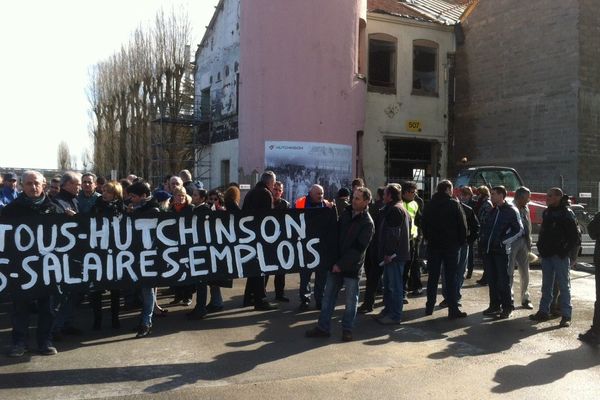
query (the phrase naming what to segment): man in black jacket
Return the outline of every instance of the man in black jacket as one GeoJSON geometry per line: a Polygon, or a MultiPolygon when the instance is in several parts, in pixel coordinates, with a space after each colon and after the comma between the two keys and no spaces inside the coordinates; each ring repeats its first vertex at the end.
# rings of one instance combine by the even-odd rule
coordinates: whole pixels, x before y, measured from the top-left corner
{"type": "Polygon", "coordinates": [[[331,318],[334,311],[339,291],[344,285],[346,294],[345,305],[345,311],[342,320],[343,331],[342,336],[342,341],[352,341],[352,331],[357,310],[360,272],[364,264],[366,252],[374,232],[374,224],[367,210],[372,197],[368,188],[359,187],[354,190],[351,209],[347,208],[343,211],[338,222],[339,240],[338,244],[339,254],[338,260],[327,276],[322,306],[318,321],[318,325],[305,333],[307,337],[329,337],[331,318]]]}
{"type": "MultiPolygon", "coordinates": [[[[272,190],[276,181],[276,175],[271,171],[265,171],[262,175],[260,181],[256,184],[254,188],[247,193],[244,199],[242,210],[271,210],[273,206],[272,190]]],[[[272,310],[277,308],[277,305],[269,303],[266,299],[265,281],[263,277],[260,276],[256,277],[251,277],[247,278],[243,303],[244,307],[254,305],[254,310],[272,310]]]]}
{"type": "Polygon", "coordinates": [[[427,241],[428,263],[428,273],[426,315],[431,315],[435,306],[439,279],[442,263],[444,264],[444,276],[447,295],[446,300],[448,307],[448,318],[466,318],[466,314],[459,309],[457,295],[458,291],[457,284],[457,272],[460,248],[467,243],[467,224],[463,210],[459,202],[451,197],[453,189],[452,182],[443,179],[438,185],[436,191],[431,200],[425,207],[422,218],[422,226],[424,237],[427,241]]]}
{"type": "Polygon", "coordinates": [[[548,207],[544,212],[540,231],[537,243],[537,248],[542,259],[542,295],[538,312],[530,316],[531,321],[544,321],[549,319],[550,306],[552,299],[552,292],[556,278],[560,291],[560,305],[562,317],[560,323],[560,327],[566,327],[570,326],[572,311],[570,291],[570,266],[571,262],[569,256],[580,243],[576,220],[573,214],[568,208],[568,196],[563,195],[562,189],[554,187],[548,190],[546,202],[548,207]]]}
{"type": "Polygon", "coordinates": [[[588,233],[593,240],[595,240],[594,256],[595,276],[596,298],[595,300],[592,327],[586,332],[582,334],[579,334],[579,339],[584,342],[596,346],[600,345],[600,274],[598,270],[600,267],[600,213],[597,213],[589,224],[587,229],[588,233]]]}
{"type": "MultiPolygon", "coordinates": [[[[12,319],[12,346],[8,354],[11,358],[23,356],[27,348],[31,302],[36,302],[38,315],[37,332],[37,339],[38,351],[43,355],[53,355],[58,353],[52,342],[52,328],[54,317],[50,295],[43,295],[32,300],[24,297],[18,293],[13,293],[12,298],[13,306],[12,319]]],[[[37,171],[26,171],[22,177],[23,192],[12,202],[3,209],[2,213],[3,217],[12,218],[20,218],[29,216],[59,214],[60,210],[44,193],[44,176],[37,171]]]]}
{"type": "Polygon", "coordinates": [[[384,192],[385,207],[381,210],[378,225],[377,248],[378,262],[383,268],[384,308],[376,318],[377,322],[386,325],[395,325],[400,323],[403,309],[404,287],[403,281],[404,267],[411,257],[409,240],[410,234],[410,217],[403,205],[401,197],[401,185],[393,183],[388,184],[384,192]]]}

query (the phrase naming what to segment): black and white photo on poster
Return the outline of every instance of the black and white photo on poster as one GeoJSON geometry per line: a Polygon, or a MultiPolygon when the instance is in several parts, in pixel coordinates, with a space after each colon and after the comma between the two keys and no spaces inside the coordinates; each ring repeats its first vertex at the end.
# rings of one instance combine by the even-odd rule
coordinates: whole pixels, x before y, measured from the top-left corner
{"type": "Polygon", "coordinates": [[[265,141],[265,168],[276,173],[278,181],[283,182],[285,190],[284,197],[291,202],[307,194],[311,186],[316,183],[323,186],[326,198],[332,200],[336,195],[338,190],[343,187],[350,187],[352,179],[352,146],[329,143],[283,141],[265,141]]]}

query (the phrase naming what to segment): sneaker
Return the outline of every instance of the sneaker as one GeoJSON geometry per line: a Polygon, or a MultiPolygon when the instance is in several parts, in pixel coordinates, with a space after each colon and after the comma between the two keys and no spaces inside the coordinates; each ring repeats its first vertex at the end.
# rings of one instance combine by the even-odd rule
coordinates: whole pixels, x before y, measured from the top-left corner
{"type": "Polygon", "coordinates": [[[150,326],[145,325],[141,325],[135,337],[138,338],[143,338],[149,335],[150,333],[150,326]]]}
{"type": "Polygon", "coordinates": [[[485,316],[495,316],[501,313],[501,309],[496,307],[490,307],[488,308],[481,313],[485,316]]]}
{"type": "Polygon", "coordinates": [[[507,319],[511,317],[512,315],[512,309],[506,309],[508,310],[503,310],[497,315],[497,319],[507,319]]]}
{"type": "Polygon", "coordinates": [[[531,301],[527,300],[522,302],[522,307],[525,309],[533,310],[534,309],[533,305],[531,301]]]}
{"type": "Polygon", "coordinates": [[[550,317],[547,313],[540,311],[538,311],[538,312],[529,316],[529,319],[533,321],[540,322],[548,321],[550,318],[550,317]]]}
{"type": "Polygon", "coordinates": [[[305,336],[309,338],[326,338],[330,337],[330,333],[322,330],[317,327],[315,327],[305,332],[305,336]]]}
{"type": "Polygon", "coordinates": [[[423,289],[417,289],[410,291],[408,294],[409,297],[418,297],[422,295],[423,293],[423,289]]]}
{"type": "Polygon", "coordinates": [[[223,310],[224,309],[223,305],[220,305],[208,304],[206,307],[207,312],[210,313],[219,312],[223,310]]]}
{"type": "Polygon", "coordinates": [[[591,329],[586,332],[578,335],[578,339],[581,341],[593,346],[599,346],[600,344],[600,333],[593,332],[591,329]]]}
{"type": "Polygon", "coordinates": [[[343,342],[349,342],[353,340],[352,332],[348,330],[343,330],[342,334],[342,338],[341,338],[343,342]]]}
{"type": "Polygon", "coordinates": [[[560,327],[570,327],[571,323],[571,318],[566,317],[562,317],[559,324],[560,327]]]}
{"type": "Polygon", "coordinates": [[[66,326],[61,329],[61,333],[64,335],[82,336],[83,332],[81,329],[71,326],[66,326]]]}
{"type": "Polygon", "coordinates": [[[384,325],[399,325],[401,324],[401,320],[396,320],[386,315],[380,318],[376,318],[376,321],[381,324],[384,325]]]}
{"type": "Polygon", "coordinates": [[[373,307],[368,305],[365,303],[363,303],[357,310],[358,313],[365,314],[369,313],[373,311],[373,307]]]}
{"type": "Polygon", "coordinates": [[[205,318],[207,314],[207,312],[202,312],[204,313],[194,311],[190,311],[192,312],[186,313],[186,318],[189,320],[200,320],[205,318]]]}
{"type": "Polygon", "coordinates": [[[442,308],[447,308],[448,306],[448,304],[446,300],[445,299],[443,300],[439,303],[439,307],[442,308]]]}
{"type": "Polygon", "coordinates": [[[432,315],[434,310],[433,306],[426,305],[425,311],[425,315],[428,316],[432,315]]]}
{"type": "Polygon", "coordinates": [[[13,345],[7,354],[9,358],[10,357],[14,358],[21,357],[25,354],[26,350],[25,346],[21,345],[13,345]]]}
{"type": "Polygon", "coordinates": [[[449,312],[448,317],[450,319],[456,319],[465,318],[467,317],[467,313],[462,311],[459,309],[449,312]]]}
{"type": "Polygon", "coordinates": [[[188,307],[191,306],[192,302],[192,300],[190,299],[185,299],[187,300],[183,300],[182,303],[183,305],[188,307]]]}
{"type": "Polygon", "coordinates": [[[278,309],[278,306],[275,304],[270,303],[266,301],[263,301],[256,304],[255,303],[254,310],[257,311],[267,311],[274,310],[278,309]]]}
{"type": "Polygon", "coordinates": [[[55,355],[59,352],[57,350],[54,346],[50,345],[49,345],[41,347],[38,351],[40,355],[49,356],[55,355]]]}
{"type": "Polygon", "coordinates": [[[487,286],[488,284],[486,280],[480,279],[475,282],[481,286],[487,286]]]}

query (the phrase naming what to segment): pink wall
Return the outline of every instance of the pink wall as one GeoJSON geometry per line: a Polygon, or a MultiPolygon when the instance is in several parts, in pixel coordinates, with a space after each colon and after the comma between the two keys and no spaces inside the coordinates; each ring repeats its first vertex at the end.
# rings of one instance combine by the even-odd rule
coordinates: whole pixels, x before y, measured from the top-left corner
{"type": "Polygon", "coordinates": [[[240,150],[240,167],[246,175],[255,169],[261,172],[264,167],[264,141],[269,140],[278,140],[322,142],[351,145],[355,154],[356,132],[364,128],[366,84],[355,77],[357,70],[358,21],[366,12],[365,0],[253,0],[241,1],[240,86],[239,134],[240,150]]]}

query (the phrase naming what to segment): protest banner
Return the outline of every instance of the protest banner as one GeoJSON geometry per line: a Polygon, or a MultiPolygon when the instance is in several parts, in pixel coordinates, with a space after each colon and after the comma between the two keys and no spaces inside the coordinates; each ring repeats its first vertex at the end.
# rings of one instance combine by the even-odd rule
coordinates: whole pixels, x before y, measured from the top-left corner
{"type": "Polygon", "coordinates": [[[112,218],[54,215],[15,219],[0,218],[0,293],[7,291],[14,294],[32,296],[42,291],[52,290],[129,287],[136,284],[150,287],[165,286],[284,273],[297,272],[301,269],[329,268],[336,260],[336,213],[331,209],[306,210],[258,211],[234,213],[222,212],[158,213],[135,218],[124,216],[112,218]]]}

